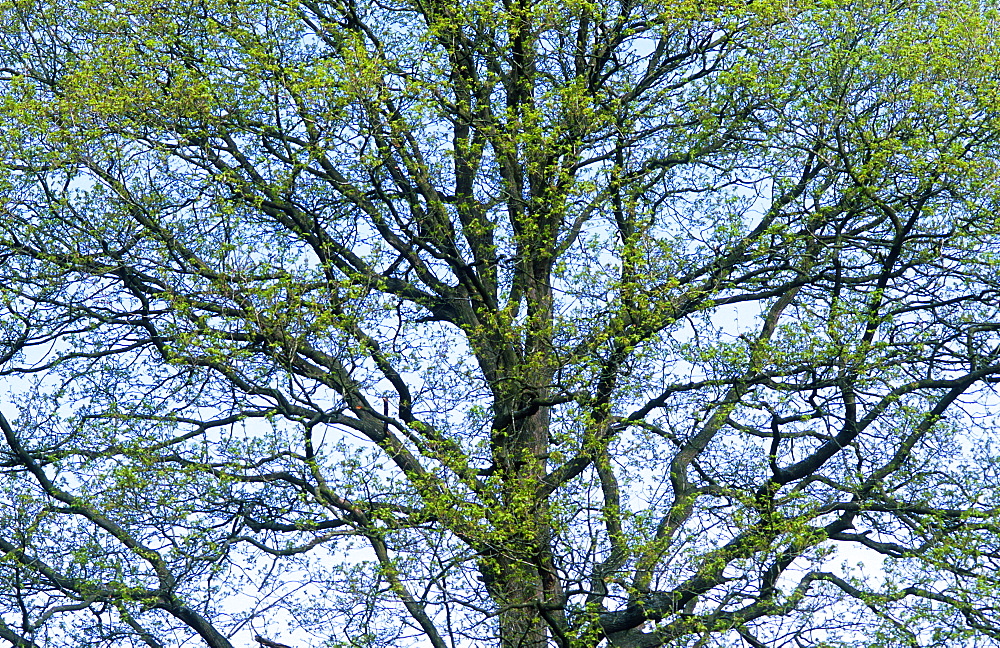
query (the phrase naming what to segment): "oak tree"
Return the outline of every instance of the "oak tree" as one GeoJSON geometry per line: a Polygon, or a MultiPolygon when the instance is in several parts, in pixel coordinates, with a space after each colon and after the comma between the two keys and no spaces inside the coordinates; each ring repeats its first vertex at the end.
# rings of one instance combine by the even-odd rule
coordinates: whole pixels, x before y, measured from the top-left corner
{"type": "Polygon", "coordinates": [[[1000,643],[1000,540],[994,385],[1000,378],[1000,194],[997,12],[992,2],[910,0],[0,0],[0,372],[10,395],[0,416],[0,637],[17,647],[236,645],[497,647],[815,646],[974,646],[1000,643]]]}

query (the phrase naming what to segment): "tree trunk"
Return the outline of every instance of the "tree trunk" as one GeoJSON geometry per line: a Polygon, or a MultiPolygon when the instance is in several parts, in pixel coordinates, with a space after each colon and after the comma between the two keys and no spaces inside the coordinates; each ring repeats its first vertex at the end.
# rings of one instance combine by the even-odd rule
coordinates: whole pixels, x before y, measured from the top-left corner
{"type": "Polygon", "coordinates": [[[538,488],[546,469],[545,453],[548,449],[549,419],[548,407],[541,407],[537,412],[511,426],[508,434],[497,433],[494,449],[496,464],[504,472],[499,483],[503,504],[493,522],[496,539],[490,559],[484,562],[483,574],[499,612],[501,648],[543,648],[548,645],[551,618],[562,618],[561,604],[561,590],[551,554],[551,522],[547,499],[537,497],[538,488]],[[549,621],[542,614],[543,607],[548,613],[549,621]]]}

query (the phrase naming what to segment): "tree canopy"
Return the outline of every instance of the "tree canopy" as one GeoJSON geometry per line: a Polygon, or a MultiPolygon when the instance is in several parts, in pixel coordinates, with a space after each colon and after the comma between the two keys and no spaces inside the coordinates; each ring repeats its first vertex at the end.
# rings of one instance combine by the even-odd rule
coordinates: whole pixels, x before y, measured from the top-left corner
{"type": "Polygon", "coordinates": [[[20,648],[71,646],[244,646],[273,641],[304,647],[673,647],[996,646],[1000,640],[1000,481],[993,415],[1000,372],[1000,118],[998,13],[991,2],[960,0],[0,0],[0,372],[10,393],[0,414],[0,638],[20,648]]]}

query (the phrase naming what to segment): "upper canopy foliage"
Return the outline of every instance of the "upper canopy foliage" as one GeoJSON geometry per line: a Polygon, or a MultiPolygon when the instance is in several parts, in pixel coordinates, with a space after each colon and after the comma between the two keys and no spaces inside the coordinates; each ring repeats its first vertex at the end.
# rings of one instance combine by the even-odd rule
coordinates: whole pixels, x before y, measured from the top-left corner
{"type": "Polygon", "coordinates": [[[0,637],[18,646],[246,646],[256,633],[296,646],[631,646],[977,646],[1000,642],[1000,495],[991,415],[1000,368],[999,16],[991,3],[912,1],[401,0],[397,3],[324,0],[0,0],[0,371],[12,393],[0,419],[0,637]]]}

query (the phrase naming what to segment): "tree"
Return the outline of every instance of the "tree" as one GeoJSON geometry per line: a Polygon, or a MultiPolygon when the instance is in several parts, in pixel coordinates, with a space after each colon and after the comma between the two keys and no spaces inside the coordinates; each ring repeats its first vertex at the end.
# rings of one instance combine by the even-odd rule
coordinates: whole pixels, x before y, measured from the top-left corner
{"type": "Polygon", "coordinates": [[[998,15],[991,3],[857,0],[650,1],[520,0],[287,0],[115,1],[1,0],[0,10],[0,255],[2,370],[13,397],[3,410],[0,637],[17,646],[246,645],[455,647],[993,645],[1000,639],[998,487],[992,416],[1000,370],[998,15]]]}

